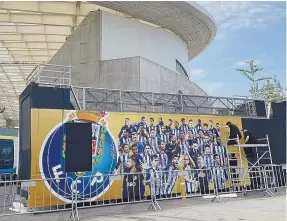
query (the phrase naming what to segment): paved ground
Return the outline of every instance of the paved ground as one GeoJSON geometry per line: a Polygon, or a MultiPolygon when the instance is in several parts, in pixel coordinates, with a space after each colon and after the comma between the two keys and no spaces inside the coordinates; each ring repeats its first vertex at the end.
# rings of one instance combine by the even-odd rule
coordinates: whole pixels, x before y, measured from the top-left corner
{"type": "MultiPolygon", "coordinates": [[[[268,196],[264,197],[259,197],[259,193],[251,193],[244,197],[240,195],[238,198],[228,199],[224,199],[225,203],[224,204],[214,203],[210,203],[210,200],[199,198],[195,198],[183,200],[168,200],[160,202],[163,211],[159,212],[151,211],[146,210],[150,203],[144,203],[136,204],[101,207],[90,209],[83,209],[79,210],[80,220],[85,221],[169,221],[241,221],[268,221],[272,220],[281,221],[286,221],[286,189],[281,189],[275,194],[277,195],[274,199],[268,196]]],[[[58,213],[49,213],[37,215],[24,215],[5,217],[0,217],[0,221],[69,221],[70,212],[60,212],[58,213]]]]}

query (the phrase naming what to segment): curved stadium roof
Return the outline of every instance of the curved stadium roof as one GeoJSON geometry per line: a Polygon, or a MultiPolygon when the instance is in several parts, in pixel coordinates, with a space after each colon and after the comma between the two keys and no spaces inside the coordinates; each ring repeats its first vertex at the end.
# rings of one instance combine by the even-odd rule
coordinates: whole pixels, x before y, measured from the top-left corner
{"type": "Polygon", "coordinates": [[[38,63],[44,63],[48,62],[89,12],[100,9],[107,12],[132,19],[136,19],[140,22],[156,27],[165,29],[177,35],[187,43],[189,51],[189,59],[194,58],[211,43],[215,36],[216,32],[216,27],[214,21],[207,11],[195,3],[185,2],[111,2],[49,2],[0,1],[0,112],[5,106],[5,112],[0,115],[0,127],[7,119],[18,120],[19,110],[18,97],[25,87],[25,79],[38,63]]]}

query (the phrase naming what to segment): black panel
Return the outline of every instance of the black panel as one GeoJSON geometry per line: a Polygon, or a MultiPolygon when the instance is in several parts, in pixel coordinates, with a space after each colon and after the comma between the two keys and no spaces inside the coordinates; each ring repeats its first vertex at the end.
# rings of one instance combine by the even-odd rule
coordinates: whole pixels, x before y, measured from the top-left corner
{"type": "Polygon", "coordinates": [[[268,134],[273,161],[273,163],[278,164],[286,164],[286,121],[281,120],[277,119],[257,119],[245,118],[243,119],[242,120],[242,126],[247,129],[257,138],[262,138],[266,137],[266,134],[268,134]]]}
{"type": "Polygon", "coordinates": [[[256,112],[258,117],[266,117],[266,109],[265,102],[263,101],[255,100],[255,104],[256,112]]]}
{"type": "Polygon", "coordinates": [[[92,171],[92,124],[88,123],[67,123],[66,126],[66,149],[65,158],[66,156],[65,163],[65,172],[75,172],[92,171]]]}
{"type": "Polygon", "coordinates": [[[20,140],[19,161],[19,175],[20,179],[30,179],[31,167],[31,108],[48,109],[73,109],[70,102],[70,90],[67,88],[40,87],[36,83],[31,82],[25,89],[21,94],[19,99],[20,103],[20,120],[19,135],[20,140]]]}
{"type": "Polygon", "coordinates": [[[18,167],[19,179],[30,179],[31,167],[31,97],[29,94],[25,97],[20,97],[20,114],[19,131],[20,129],[19,137],[20,141],[18,142],[20,143],[19,148],[19,163],[18,167]]]}
{"type": "Polygon", "coordinates": [[[32,108],[51,109],[70,109],[70,90],[67,88],[62,88],[44,87],[40,87],[37,85],[33,87],[32,96],[32,108]]]}
{"type": "Polygon", "coordinates": [[[272,118],[279,119],[285,119],[286,121],[286,101],[284,102],[276,103],[272,103],[272,109],[273,113],[272,118]]]}
{"type": "Polygon", "coordinates": [[[38,84],[31,82],[25,89],[21,94],[20,97],[20,101],[24,99],[29,95],[31,96],[31,108],[52,109],[67,109],[67,110],[71,109],[70,98],[70,89],[68,88],[40,87],[38,84]]]}

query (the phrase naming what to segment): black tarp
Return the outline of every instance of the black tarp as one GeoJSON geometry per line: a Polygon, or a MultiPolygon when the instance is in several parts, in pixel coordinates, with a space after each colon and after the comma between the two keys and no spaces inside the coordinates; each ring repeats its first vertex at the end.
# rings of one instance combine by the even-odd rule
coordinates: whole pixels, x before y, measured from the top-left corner
{"type": "Polygon", "coordinates": [[[276,164],[286,164],[286,120],[280,119],[263,119],[247,118],[243,118],[242,121],[242,126],[247,129],[257,138],[264,138],[267,134],[269,137],[269,141],[272,155],[273,163],[276,164]]]}

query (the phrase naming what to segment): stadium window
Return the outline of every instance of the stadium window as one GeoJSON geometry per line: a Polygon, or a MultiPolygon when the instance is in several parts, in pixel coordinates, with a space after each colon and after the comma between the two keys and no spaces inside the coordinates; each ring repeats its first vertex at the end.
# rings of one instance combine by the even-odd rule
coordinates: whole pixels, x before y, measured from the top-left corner
{"type": "Polygon", "coordinates": [[[180,62],[176,59],[176,71],[180,74],[188,78],[188,75],[186,71],[180,62]]]}

